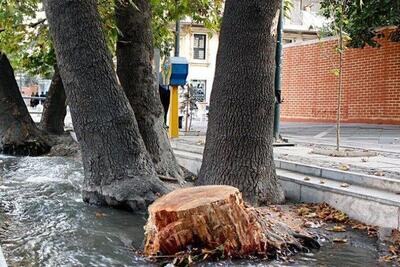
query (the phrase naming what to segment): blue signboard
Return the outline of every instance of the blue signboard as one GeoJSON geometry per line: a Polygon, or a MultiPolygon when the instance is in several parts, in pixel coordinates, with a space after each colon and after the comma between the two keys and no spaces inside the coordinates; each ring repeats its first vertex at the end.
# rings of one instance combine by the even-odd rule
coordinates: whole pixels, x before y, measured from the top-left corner
{"type": "Polygon", "coordinates": [[[171,61],[171,64],[170,69],[171,67],[170,84],[172,86],[182,86],[186,84],[186,80],[188,75],[189,67],[189,65],[187,59],[183,57],[172,57],[170,63],[171,61]]]}

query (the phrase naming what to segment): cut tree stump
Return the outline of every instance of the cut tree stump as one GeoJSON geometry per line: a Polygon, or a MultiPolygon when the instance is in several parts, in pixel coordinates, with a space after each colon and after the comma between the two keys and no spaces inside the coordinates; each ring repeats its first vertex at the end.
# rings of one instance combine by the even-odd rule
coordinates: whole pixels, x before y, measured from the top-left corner
{"type": "Polygon", "coordinates": [[[301,249],[305,246],[319,246],[307,232],[295,230],[283,223],[279,216],[273,216],[264,210],[257,210],[245,204],[238,189],[230,186],[217,186],[201,186],[176,190],[156,200],[149,208],[149,217],[145,229],[145,243],[144,252],[145,256],[166,255],[173,255],[179,252],[186,251],[190,248],[196,248],[212,250],[223,247],[224,255],[232,257],[240,257],[252,255],[268,256],[288,252],[293,248],[301,249]]]}

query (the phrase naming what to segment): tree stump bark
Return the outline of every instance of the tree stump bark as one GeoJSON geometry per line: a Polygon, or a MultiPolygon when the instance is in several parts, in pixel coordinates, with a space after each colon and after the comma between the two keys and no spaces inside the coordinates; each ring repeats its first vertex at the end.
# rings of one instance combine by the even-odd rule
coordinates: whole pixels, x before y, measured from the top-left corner
{"type": "Polygon", "coordinates": [[[268,213],[259,211],[245,204],[238,189],[230,186],[201,186],[176,190],[160,198],[149,207],[149,217],[145,229],[145,245],[144,252],[146,256],[160,255],[172,255],[185,250],[189,247],[196,248],[204,248],[212,250],[222,246],[225,255],[233,257],[241,257],[251,255],[259,255],[266,256],[284,252],[294,247],[298,249],[304,248],[302,240],[308,240],[313,239],[306,233],[296,233],[287,225],[279,221],[280,219],[273,216],[268,217],[268,213]]]}

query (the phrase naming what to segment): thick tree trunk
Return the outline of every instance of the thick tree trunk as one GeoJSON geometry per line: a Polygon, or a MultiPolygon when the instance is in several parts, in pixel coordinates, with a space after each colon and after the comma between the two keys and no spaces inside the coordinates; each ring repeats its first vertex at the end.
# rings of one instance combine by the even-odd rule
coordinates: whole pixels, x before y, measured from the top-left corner
{"type": "Polygon", "coordinates": [[[116,75],[113,69],[111,56],[109,52],[103,35],[95,0],[71,0],[67,1],[47,0],[44,4],[54,42],[58,64],[68,100],[77,137],[81,146],[85,177],[83,187],[83,199],[87,202],[102,205],[108,205],[135,210],[144,210],[146,206],[156,199],[158,194],[162,194],[168,191],[165,185],[158,179],[152,162],[147,152],[136,122],[133,111],[122,89],[118,84],[116,75]]]}
{"type": "Polygon", "coordinates": [[[41,128],[49,133],[56,134],[62,134],[64,131],[64,122],[66,114],[66,97],[62,80],[59,73],[58,67],[56,64],[54,67],[54,72],[52,80],[47,97],[45,102],[42,116],[41,121],[41,128]]]}
{"type": "Polygon", "coordinates": [[[136,8],[127,0],[116,0],[116,16],[117,26],[120,31],[118,38],[116,53],[117,55],[117,71],[119,79],[123,87],[135,114],[143,140],[155,166],[156,170],[158,174],[180,178],[183,174],[177,162],[172,150],[166,131],[164,127],[163,110],[158,90],[158,85],[154,76],[152,66],[153,52],[151,22],[151,12],[150,1],[146,0],[134,0],[136,8]]]}
{"type": "Polygon", "coordinates": [[[51,148],[43,134],[36,126],[31,117],[20,93],[14,74],[12,67],[6,55],[0,52],[0,153],[15,155],[30,156],[37,156],[47,153],[51,148]]]}
{"type": "Polygon", "coordinates": [[[274,215],[274,210],[268,210],[264,212],[245,205],[238,189],[230,186],[201,186],[176,190],[160,198],[149,207],[149,217],[145,229],[145,243],[144,252],[147,256],[160,255],[172,255],[189,249],[187,248],[212,250],[222,247],[226,256],[241,257],[250,255],[275,256],[289,251],[292,245],[299,250],[305,246],[319,247],[318,243],[305,231],[292,222],[293,218],[287,218],[280,214],[274,215]],[[288,220],[289,224],[284,223],[288,220]]]}
{"type": "Polygon", "coordinates": [[[274,73],[275,64],[276,29],[279,12],[280,0],[273,0],[269,1],[257,0],[239,1],[227,0],[223,19],[216,65],[216,70],[212,93],[206,144],[198,184],[222,184],[231,185],[239,188],[246,200],[254,204],[275,203],[283,201],[284,197],[276,177],[274,164],[272,143],[273,139],[274,73]]]}

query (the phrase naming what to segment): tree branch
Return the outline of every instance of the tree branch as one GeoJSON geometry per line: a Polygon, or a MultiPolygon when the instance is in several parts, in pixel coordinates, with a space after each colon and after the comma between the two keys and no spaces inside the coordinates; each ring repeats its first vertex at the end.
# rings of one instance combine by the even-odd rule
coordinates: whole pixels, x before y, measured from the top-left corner
{"type": "Polygon", "coordinates": [[[32,23],[31,22],[28,26],[33,28],[39,26],[37,25],[43,24],[46,20],[46,18],[42,19],[36,22],[32,23]]]}

